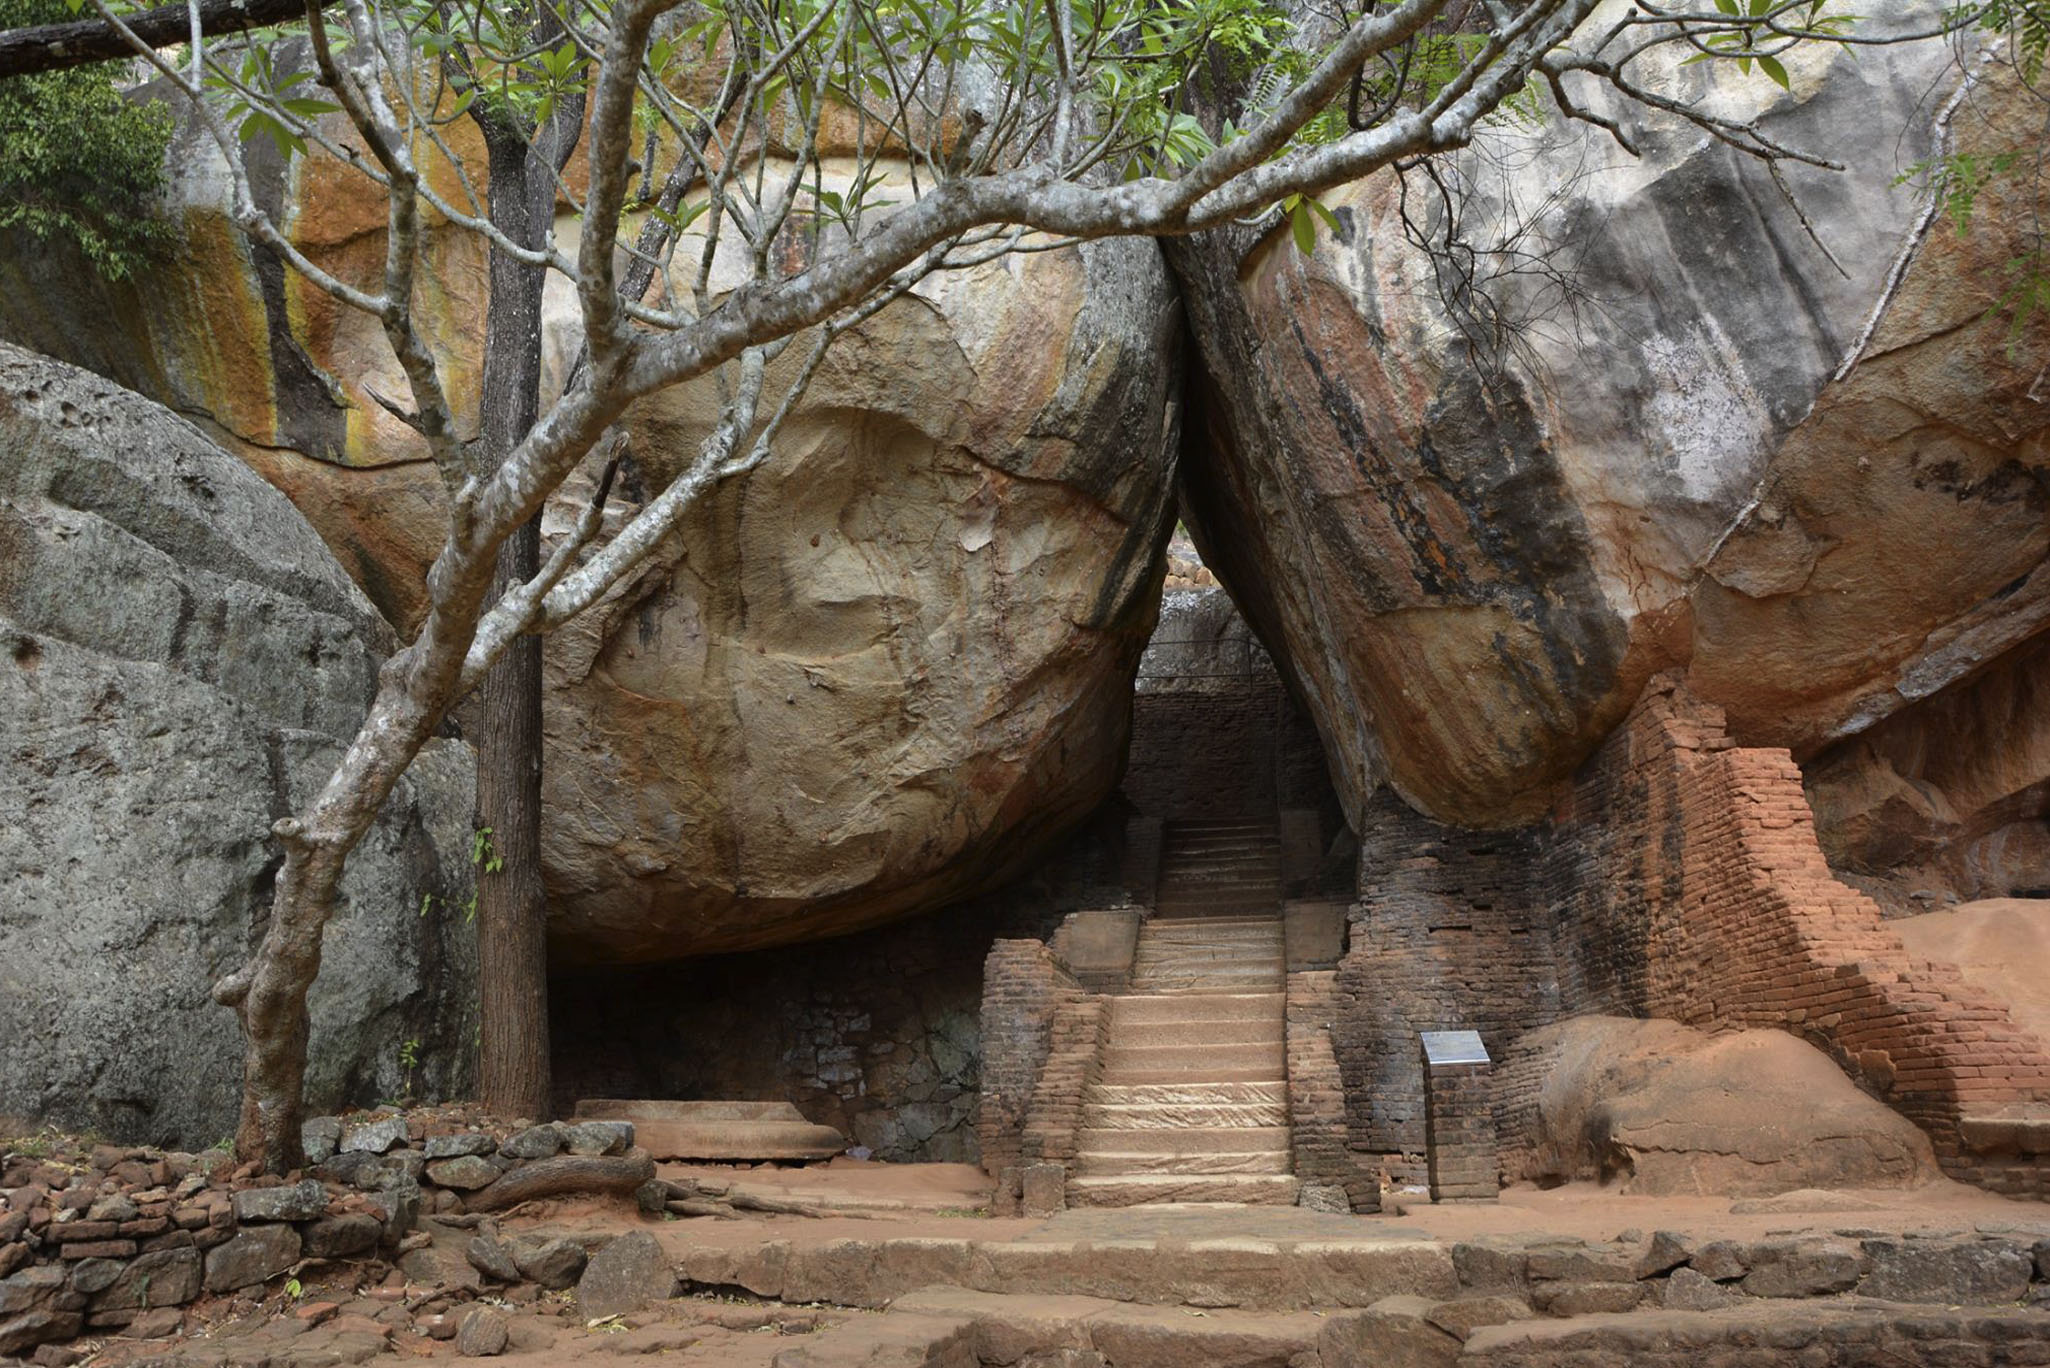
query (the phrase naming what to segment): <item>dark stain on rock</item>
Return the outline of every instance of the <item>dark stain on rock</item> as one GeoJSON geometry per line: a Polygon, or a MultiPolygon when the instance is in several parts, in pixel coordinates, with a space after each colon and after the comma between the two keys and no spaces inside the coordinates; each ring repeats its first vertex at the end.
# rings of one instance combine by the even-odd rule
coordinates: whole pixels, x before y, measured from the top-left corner
{"type": "Polygon", "coordinates": [[[2011,457],[1978,478],[1972,478],[1957,458],[1942,458],[1924,465],[1921,452],[1910,456],[1911,479],[1916,490],[1951,494],[1960,503],[1971,501],[1997,506],[2024,504],[2032,508],[2050,508],[2050,471],[2025,465],[2011,457]]]}
{"type": "Polygon", "coordinates": [[[1497,646],[1498,655],[1531,701],[1547,705],[1555,694],[1570,706],[1552,724],[1569,726],[1574,704],[1597,701],[1613,686],[1622,656],[1622,635],[1613,625],[1592,564],[1592,540],[1521,383],[1505,373],[1488,379],[1470,370],[1451,373],[1428,411],[1415,454],[1421,468],[1446,491],[1466,517],[1469,537],[1489,568],[1487,577],[1464,573],[1451,598],[1506,609],[1541,642],[1551,673],[1551,691],[1522,676],[1520,653],[1497,646]]]}

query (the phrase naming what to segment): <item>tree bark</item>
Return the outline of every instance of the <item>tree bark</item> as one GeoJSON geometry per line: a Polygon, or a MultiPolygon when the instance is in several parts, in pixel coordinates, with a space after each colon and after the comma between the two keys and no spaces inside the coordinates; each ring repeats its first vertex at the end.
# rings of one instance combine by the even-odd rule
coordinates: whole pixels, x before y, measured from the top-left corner
{"type": "MultiPolygon", "coordinates": [[[[502,1116],[546,1119],[552,1111],[547,989],[546,894],[540,871],[542,740],[542,658],[540,638],[525,635],[510,644],[486,677],[481,692],[482,733],[475,738],[478,755],[477,823],[488,832],[494,872],[481,863],[476,871],[480,1033],[480,1098],[486,1110],[502,1116]]],[[[546,272],[494,251],[490,265],[477,465],[493,471],[529,432],[538,413],[541,372],[541,310],[546,272]]],[[[524,247],[541,247],[552,232],[556,171],[573,148],[581,121],[557,118],[534,135],[479,111],[489,162],[488,208],[493,223],[524,247]]],[[[540,520],[537,514],[505,541],[499,551],[491,598],[532,578],[540,568],[540,520]]]]}
{"type": "MultiPolygon", "coordinates": [[[[133,59],[137,54],[124,35],[107,22],[96,17],[0,32],[0,79],[109,61],[133,59]]],[[[309,0],[200,0],[200,20],[203,36],[221,36],[306,18],[309,0]]],[[[124,18],[128,26],[140,40],[158,48],[189,42],[191,12],[183,0],[124,18]]],[[[314,8],[324,8],[330,0],[313,0],[314,8]]]]}

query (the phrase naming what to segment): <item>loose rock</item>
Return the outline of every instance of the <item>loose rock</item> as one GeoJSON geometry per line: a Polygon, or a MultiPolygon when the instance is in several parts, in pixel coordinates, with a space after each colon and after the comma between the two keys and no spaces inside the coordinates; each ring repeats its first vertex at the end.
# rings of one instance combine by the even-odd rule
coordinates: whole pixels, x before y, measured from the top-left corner
{"type": "Polygon", "coordinates": [[[634,1231],[614,1239],[590,1259],[577,1284],[577,1298],[581,1312],[587,1319],[627,1313],[667,1300],[675,1294],[678,1275],[657,1240],[645,1231],[634,1231]]]}

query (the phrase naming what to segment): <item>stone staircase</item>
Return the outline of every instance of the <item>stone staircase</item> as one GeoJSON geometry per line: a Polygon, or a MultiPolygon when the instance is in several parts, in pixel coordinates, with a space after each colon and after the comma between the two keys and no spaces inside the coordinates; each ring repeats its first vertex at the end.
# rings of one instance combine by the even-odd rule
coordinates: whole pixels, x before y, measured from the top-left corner
{"type": "Polygon", "coordinates": [[[1162,918],[1198,918],[1278,915],[1281,904],[1281,848],[1277,824],[1271,820],[1216,819],[1168,822],[1163,829],[1156,916],[1162,918]]]}
{"type": "Polygon", "coordinates": [[[1294,1203],[1299,1185],[1292,1173],[1286,1078],[1283,928],[1279,913],[1279,844],[1272,823],[1171,824],[1164,845],[1159,913],[1141,928],[1130,991],[1110,999],[1111,1022],[1099,1080],[1086,1094],[1067,1199],[1074,1206],[1127,1206],[1153,1202],[1294,1203]]]}

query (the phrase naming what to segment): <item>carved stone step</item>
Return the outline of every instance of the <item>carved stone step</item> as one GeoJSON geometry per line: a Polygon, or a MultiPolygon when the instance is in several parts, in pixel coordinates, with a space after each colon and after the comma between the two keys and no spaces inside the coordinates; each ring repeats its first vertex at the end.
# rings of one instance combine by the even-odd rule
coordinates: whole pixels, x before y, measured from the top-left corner
{"type": "Polygon", "coordinates": [[[1182,1125],[1157,1127],[1129,1126],[1084,1127],[1076,1132],[1077,1151],[1167,1154],[1230,1153],[1290,1153],[1291,1133],[1287,1125],[1249,1126],[1204,1126],[1182,1125]]]}
{"type": "Polygon", "coordinates": [[[1067,1188],[1070,1205],[1116,1207],[1165,1202],[1208,1202],[1294,1206],[1299,1188],[1298,1179],[1286,1174],[1204,1175],[1148,1174],[1144,1175],[1078,1176],[1069,1178],[1067,1188]]]}
{"type": "Polygon", "coordinates": [[[1083,1176],[1154,1174],[1288,1174],[1291,1156],[1286,1150],[1274,1151],[1165,1153],[1083,1150],[1076,1155],[1073,1173],[1083,1176]]]}
{"type": "Polygon", "coordinates": [[[1114,1024],[1153,1022],[1206,1020],[1284,1020],[1286,995],[1278,991],[1250,993],[1227,992],[1202,994],[1149,995],[1136,993],[1117,997],[1112,1002],[1114,1024]]]}

